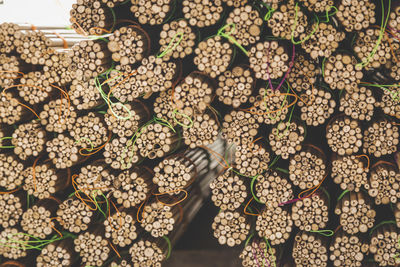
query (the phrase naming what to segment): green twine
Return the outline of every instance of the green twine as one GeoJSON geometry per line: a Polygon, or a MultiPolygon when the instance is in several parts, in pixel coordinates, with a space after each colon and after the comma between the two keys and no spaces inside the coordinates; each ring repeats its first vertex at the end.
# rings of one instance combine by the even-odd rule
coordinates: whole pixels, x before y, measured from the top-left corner
{"type": "MultiPolygon", "coordinates": [[[[0,149],[2,149],[15,148],[15,146],[0,146],[0,149]]],[[[2,137],[1,139],[0,137],[0,141],[5,140],[9,140],[13,138],[11,137],[2,137]]]]}
{"type": "MultiPolygon", "coordinates": [[[[282,135],[278,135],[278,133],[275,135],[279,138],[277,139],[281,139],[284,136],[285,132],[289,131],[288,128],[289,130],[290,123],[293,116],[293,112],[295,108],[295,106],[294,104],[290,114],[288,121],[288,124],[285,130],[283,131],[282,135]]],[[[278,125],[277,127],[283,122],[281,121],[278,125]]]]}
{"type": "Polygon", "coordinates": [[[371,237],[374,231],[379,227],[386,224],[396,224],[396,222],[392,220],[388,221],[383,221],[371,229],[370,233],[369,234],[370,238],[371,237]]]}
{"type": "Polygon", "coordinates": [[[322,230],[312,231],[312,230],[308,232],[316,233],[320,234],[324,236],[329,237],[334,235],[334,231],[330,230],[322,230]]]}
{"type": "Polygon", "coordinates": [[[246,56],[248,56],[248,52],[247,51],[242,45],[238,43],[236,39],[232,36],[230,35],[234,32],[235,28],[235,24],[233,23],[229,23],[231,24],[227,24],[218,30],[217,35],[221,36],[227,39],[234,44],[241,50],[243,51],[246,56]],[[228,27],[232,27],[230,31],[231,32],[225,33],[224,30],[228,27]]]}
{"type": "MultiPolygon", "coordinates": [[[[117,119],[124,120],[129,120],[132,116],[132,114],[129,108],[123,104],[119,102],[115,103],[108,99],[108,96],[103,90],[99,80],[97,76],[95,79],[95,85],[103,99],[109,106],[112,113],[117,119]],[[128,112],[129,115],[126,117],[119,116],[119,115],[115,113],[112,107],[115,105],[119,105],[128,112]]],[[[109,72],[108,71],[107,76],[109,72]]]]}
{"type": "Polygon", "coordinates": [[[330,195],[327,190],[323,187],[322,186],[318,188],[320,189],[324,192],[328,199],[328,204],[330,208],[330,206],[331,200],[330,195]]]}
{"type": "Polygon", "coordinates": [[[94,150],[94,146],[90,139],[87,138],[87,137],[83,137],[75,141],[75,144],[77,144],[81,142],[81,140],[85,140],[86,141],[90,144],[91,148],[89,149],[85,149],[89,152],[90,152],[94,150]]]}
{"type": "Polygon", "coordinates": [[[368,65],[371,59],[375,54],[382,40],[384,33],[385,29],[386,29],[389,17],[390,16],[391,0],[389,0],[387,13],[386,20],[384,19],[385,13],[385,8],[383,0],[381,0],[382,8],[382,16],[380,33],[378,39],[374,48],[368,56],[366,60],[367,61],[363,61],[360,63],[356,64],[356,67],[360,67],[362,68],[368,65]]]}
{"type": "Polygon", "coordinates": [[[328,23],[330,19],[328,18],[334,15],[338,12],[338,9],[334,6],[330,6],[329,9],[326,10],[326,15],[325,13],[326,21],[322,21],[325,23],[328,23]],[[333,7],[334,11],[334,12],[330,14],[329,13],[329,12],[333,7]]]}
{"type": "Polygon", "coordinates": [[[184,34],[185,33],[179,32],[175,34],[170,42],[167,47],[161,54],[157,55],[157,58],[161,58],[165,56],[165,55],[171,51],[172,51],[179,45],[183,38],[184,34]],[[178,41],[172,46],[175,40],[178,36],[180,36],[178,41]]]}
{"type": "Polygon", "coordinates": [[[192,127],[194,123],[193,121],[188,115],[181,113],[176,109],[174,109],[172,114],[174,122],[175,122],[179,125],[185,128],[190,128],[192,127]],[[190,124],[188,125],[186,125],[180,122],[176,119],[176,114],[178,114],[185,118],[187,118],[190,122],[190,124]]]}
{"type": "MultiPolygon", "coordinates": [[[[100,190],[93,190],[92,193],[93,200],[98,210],[103,214],[105,218],[107,218],[107,214],[104,212],[103,211],[98,203],[94,194],[100,190]]],[[[106,202],[107,208],[107,212],[109,209],[109,205],[107,197],[103,194],[104,193],[100,191],[100,195],[103,196],[106,202]]]]}
{"type": "Polygon", "coordinates": [[[0,240],[0,244],[2,244],[2,246],[7,247],[26,250],[32,249],[41,250],[47,245],[53,242],[67,238],[70,235],[63,235],[63,237],[57,237],[57,235],[53,236],[51,239],[45,240],[40,239],[37,237],[29,234],[23,233],[16,233],[14,234],[10,234],[6,237],[8,238],[6,242],[1,242],[0,240]],[[18,235],[22,235],[27,236],[33,239],[35,240],[21,240],[11,239],[12,237],[18,235]],[[20,245],[21,246],[13,246],[6,244],[8,243],[16,243],[20,245]]]}
{"type": "Polygon", "coordinates": [[[294,31],[296,30],[298,15],[298,3],[296,3],[295,10],[295,19],[294,24],[292,28],[291,35],[291,40],[294,45],[297,45],[302,43],[306,41],[313,36],[317,29],[318,29],[319,25],[319,18],[314,14],[315,17],[317,21],[316,25],[310,34],[307,36],[302,40],[298,41],[294,41],[294,31]]]}
{"type": "Polygon", "coordinates": [[[164,235],[163,237],[166,241],[168,244],[168,250],[166,258],[166,260],[169,259],[172,249],[172,247],[170,239],[166,236],[164,235]]]}
{"type": "Polygon", "coordinates": [[[272,14],[277,10],[264,3],[265,2],[260,2],[260,4],[267,8],[268,11],[264,17],[264,21],[268,21],[272,16],[272,14]]]}
{"type": "Polygon", "coordinates": [[[339,196],[337,200],[338,201],[339,201],[343,198],[346,193],[351,192],[348,190],[346,190],[342,192],[339,196]]]}
{"type": "Polygon", "coordinates": [[[254,230],[249,236],[245,242],[244,247],[246,247],[250,241],[253,236],[255,235],[254,230]]]}
{"type": "Polygon", "coordinates": [[[394,101],[396,101],[400,102],[400,98],[398,92],[391,90],[385,87],[399,87],[399,85],[398,84],[386,85],[381,85],[371,84],[363,83],[363,85],[374,87],[376,87],[389,91],[391,96],[394,101]]]}
{"type": "Polygon", "coordinates": [[[266,204],[264,203],[263,203],[259,200],[254,192],[254,184],[258,177],[258,175],[257,175],[253,177],[250,185],[251,193],[255,201],[261,204],[266,204]]]}
{"type": "MultiPolygon", "coordinates": [[[[266,102],[266,98],[267,98],[266,94],[266,90],[264,90],[264,94],[263,101],[264,102],[268,118],[272,120],[276,120],[281,114],[283,110],[283,108],[286,102],[286,100],[288,96],[289,90],[290,90],[288,86],[287,91],[285,97],[282,102],[282,104],[279,111],[277,111],[275,116],[273,118],[270,114],[273,112],[267,113],[270,111],[266,102]]],[[[271,84],[267,83],[267,86],[270,87],[270,85],[271,84]]],[[[273,90],[275,89],[271,88],[269,88],[273,90]]],[[[287,86],[288,84],[286,80],[287,86]]]]}

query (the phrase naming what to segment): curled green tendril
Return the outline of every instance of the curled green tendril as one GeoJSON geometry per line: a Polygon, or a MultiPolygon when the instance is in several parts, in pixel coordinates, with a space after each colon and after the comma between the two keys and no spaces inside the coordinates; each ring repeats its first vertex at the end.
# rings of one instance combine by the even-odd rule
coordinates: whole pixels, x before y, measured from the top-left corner
{"type": "Polygon", "coordinates": [[[94,146],[91,140],[86,137],[83,137],[75,141],[75,144],[78,144],[83,140],[87,141],[90,145],[92,147],[89,149],[85,149],[89,152],[90,152],[94,150],[94,146]]]}
{"type": "Polygon", "coordinates": [[[328,23],[330,19],[328,18],[334,15],[338,12],[338,9],[334,6],[330,6],[326,11],[325,18],[326,16],[326,20],[322,22],[327,23],[328,23]],[[332,9],[334,9],[334,12],[330,14],[329,15],[329,11],[332,9]]]}
{"type": "Polygon", "coordinates": [[[231,34],[233,33],[235,29],[235,24],[233,23],[229,23],[231,24],[226,24],[226,25],[219,29],[217,35],[221,36],[227,39],[235,45],[241,50],[242,50],[245,55],[248,56],[248,51],[239,43],[237,41],[231,34]],[[231,30],[227,33],[224,31],[227,27],[231,27],[231,30]]]}
{"type": "MultiPolygon", "coordinates": [[[[2,149],[15,148],[15,146],[0,146],[0,149],[2,149]]],[[[5,140],[9,140],[13,138],[11,137],[2,137],[1,139],[0,137],[0,141],[5,140]]]]}
{"type": "Polygon", "coordinates": [[[172,51],[179,45],[182,40],[184,36],[184,33],[180,32],[179,32],[175,34],[170,42],[167,47],[161,54],[157,55],[157,58],[161,58],[165,56],[165,55],[171,51],[172,51]],[[175,40],[179,35],[179,38],[177,42],[172,46],[175,40]]]}
{"type": "Polygon", "coordinates": [[[308,232],[316,233],[320,234],[324,236],[329,237],[334,235],[334,231],[330,230],[322,230],[312,231],[312,230],[308,232]]]}
{"type": "Polygon", "coordinates": [[[254,192],[254,184],[257,179],[259,175],[257,175],[253,177],[251,181],[250,188],[251,189],[251,193],[255,201],[261,204],[265,204],[262,202],[261,202],[254,192]]]}
{"type": "Polygon", "coordinates": [[[342,192],[339,196],[337,200],[338,201],[340,201],[344,196],[346,194],[350,191],[348,190],[346,190],[342,192]]]}
{"type": "Polygon", "coordinates": [[[313,36],[317,29],[318,29],[319,25],[319,18],[314,14],[315,17],[317,21],[316,25],[313,29],[311,33],[302,40],[298,41],[294,41],[294,33],[296,29],[298,16],[298,3],[296,3],[295,10],[295,20],[292,28],[291,35],[291,40],[294,45],[297,45],[302,43],[306,41],[313,36]]]}

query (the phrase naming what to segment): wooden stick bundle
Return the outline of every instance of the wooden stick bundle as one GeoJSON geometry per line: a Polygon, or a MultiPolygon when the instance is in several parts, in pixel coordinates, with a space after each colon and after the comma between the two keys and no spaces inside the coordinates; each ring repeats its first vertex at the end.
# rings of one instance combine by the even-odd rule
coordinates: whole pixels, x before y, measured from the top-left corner
{"type": "Polygon", "coordinates": [[[325,121],[335,112],[336,103],[331,93],[327,91],[313,87],[312,89],[308,89],[304,91],[304,93],[300,95],[301,100],[296,103],[300,108],[301,113],[300,117],[307,125],[314,126],[318,126],[325,123],[325,121]]]}
{"type": "Polygon", "coordinates": [[[300,230],[311,231],[316,231],[324,229],[327,226],[329,218],[329,200],[326,194],[321,190],[319,190],[309,198],[305,198],[296,202],[292,205],[292,209],[291,216],[295,226],[297,226],[300,230]]]}
{"type": "Polygon", "coordinates": [[[24,107],[20,105],[20,101],[18,100],[17,99],[16,94],[11,92],[10,91],[6,92],[3,91],[0,96],[0,123],[9,125],[13,125],[19,122],[24,118],[25,121],[25,119],[29,119],[31,118],[33,114],[28,113],[28,110],[24,107]]]}
{"type": "Polygon", "coordinates": [[[354,119],[370,121],[374,113],[374,106],[376,103],[375,97],[373,95],[371,90],[364,87],[356,87],[345,91],[340,100],[340,104],[339,111],[343,112],[347,115],[354,119]]]}
{"type": "Polygon", "coordinates": [[[25,203],[24,205],[25,200],[21,193],[11,193],[7,194],[0,194],[0,209],[2,216],[0,216],[0,224],[4,229],[8,228],[12,228],[17,226],[25,208],[25,203]]]}
{"type": "Polygon", "coordinates": [[[40,199],[48,198],[52,195],[65,189],[69,184],[69,178],[66,171],[62,171],[54,169],[54,167],[47,163],[43,164],[34,166],[34,172],[32,166],[24,170],[21,175],[22,175],[24,179],[24,183],[23,188],[29,195],[32,195],[40,199]]]}
{"type": "Polygon", "coordinates": [[[394,226],[396,225],[390,224],[386,224],[388,225],[383,225],[374,231],[372,235],[369,251],[374,255],[374,260],[381,266],[395,266],[400,263],[399,257],[397,256],[400,250],[400,246],[399,246],[398,242],[400,235],[399,229],[394,226]]]}
{"type": "Polygon", "coordinates": [[[279,206],[279,204],[289,201],[293,198],[293,189],[291,184],[289,183],[287,175],[273,171],[270,171],[257,177],[257,182],[255,185],[255,191],[256,195],[260,202],[264,203],[268,209],[273,209],[279,206]]]}
{"type": "Polygon", "coordinates": [[[0,87],[5,88],[15,85],[17,79],[22,78],[24,71],[25,73],[28,69],[27,64],[21,61],[15,56],[9,56],[5,54],[0,54],[0,87]]]}
{"type": "Polygon", "coordinates": [[[115,176],[112,174],[112,170],[105,164],[104,160],[97,160],[81,168],[79,175],[77,176],[75,180],[77,184],[77,188],[84,193],[89,196],[94,198],[95,197],[104,194],[104,195],[112,189],[111,184],[115,180],[115,176]]]}
{"type": "Polygon", "coordinates": [[[353,235],[359,233],[366,233],[369,229],[373,227],[375,220],[376,212],[373,208],[372,201],[367,194],[362,191],[357,192],[349,192],[344,195],[337,203],[335,210],[335,214],[340,215],[340,224],[342,225],[342,229],[347,233],[353,235]]]}
{"type": "Polygon", "coordinates": [[[266,145],[266,140],[262,138],[251,143],[247,145],[237,146],[235,152],[235,164],[234,166],[241,174],[252,177],[258,174],[262,174],[269,168],[268,164],[270,163],[271,159],[271,154],[270,150],[266,145]]]}
{"type": "Polygon", "coordinates": [[[223,124],[222,125],[222,138],[226,140],[229,145],[232,144],[239,145],[237,146],[250,144],[254,139],[258,132],[259,125],[256,121],[252,114],[242,111],[233,110],[229,114],[225,115],[223,124]]]}
{"type": "Polygon", "coordinates": [[[267,41],[263,42],[260,42],[250,48],[249,53],[249,60],[250,66],[253,70],[257,79],[269,80],[270,79],[276,79],[282,77],[289,67],[288,64],[289,57],[285,49],[281,44],[276,41],[267,41]]]}
{"type": "Polygon", "coordinates": [[[376,107],[378,107],[387,115],[400,119],[399,101],[400,101],[400,83],[397,87],[393,87],[389,90],[384,90],[380,101],[375,102],[376,107]]]}
{"type": "Polygon", "coordinates": [[[346,36],[345,33],[340,31],[330,24],[321,22],[322,23],[310,25],[306,28],[305,32],[300,35],[300,39],[305,41],[301,43],[302,48],[312,57],[310,58],[316,59],[319,57],[330,57],[333,52],[335,52],[338,47],[340,42],[344,40],[346,36]]]}
{"type": "Polygon", "coordinates": [[[33,157],[37,157],[45,148],[45,144],[47,140],[46,133],[41,127],[39,121],[31,121],[31,122],[24,124],[19,125],[12,135],[11,143],[15,146],[14,151],[15,154],[18,155],[21,160],[26,160],[33,157]]]}
{"type": "Polygon", "coordinates": [[[294,154],[302,149],[302,144],[305,138],[305,129],[303,125],[295,121],[289,122],[281,122],[271,130],[271,132],[269,135],[269,139],[272,151],[274,151],[276,155],[280,156],[284,159],[288,159],[290,154],[294,154]]]}
{"type": "Polygon", "coordinates": [[[111,72],[111,79],[108,84],[112,90],[114,96],[122,102],[134,101],[135,99],[147,94],[154,92],[164,91],[172,87],[172,86],[178,77],[179,67],[177,63],[171,61],[169,62],[152,55],[141,60],[141,65],[138,67],[137,72],[133,72],[129,74],[117,72],[115,71],[111,72]]]}
{"type": "Polygon", "coordinates": [[[179,215],[179,208],[175,206],[171,207],[163,204],[160,202],[154,202],[149,203],[143,207],[141,224],[140,224],[143,229],[148,232],[154,237],[157,238],[168,235],[173,229],[179,215]]]}
{"type": "Polygon", "coordinates": [[[397,151],[397,146],[399,143],[399,130],[395,123],[385,118],[378,118],[364,131],[363,144],[363,149],[364,153],[372,154],[376,157],[382,157],[380,156],[391,154],[397,151]]]}
{"type": "Polygon", "coordinates": [[[302,91],[311,89],[312,85],[314,85],[316,81],[317,76],[320,72],[315,61],[309,58],[302,54],[296,54],[295,58],[295,62],[290,72],[287,77],[290,86],[298,92],[302,92],[302,91]]]}
{"type": "Polygon", "coordinates": [[[91,109],[100,105],[102,97],[95,83],[95,79],[91,79],[84,81],[74,79],[70,85],[70,89],[68,93],[72,104],[76,107],[77,110],[84,110],[91,109]]]}
{"type": "Polygon", "coordinates": [[[232,37],[242,46],[248,46],[255,43],[260,40],[260,35],[262,28],[263,20],[261,19],[258,11],[253,9],[251,5],[246,5],[241,7],[237,7],[230,12],[225,23],[230,26],[225,27],[225,32],[229,32],[232,37]]]}
{"type": "Polygon", "coordinates": [[[102,266],[109,257],[111,250],[108,245],[108,241],[104,237],[104,231],[103,227],[99,225],[96,225],[84,233],[80,234],[74,241],[74,248],[76,252],[80,255],[82,263],[86,266],[86,265],[93,266],[102,266]]]}
{"type": "Polygon", "coordinates": [[[111,239],[112,243],[119,246],[123,248],[131,245],[133,241],[137,238],[140,231],[136,226],[136,221],[134,218],[135,213],[134,210],[130,210],[126,211],[117,211],[113,214],[108,217],[104,222],[105,232],[105,238],[111,239]]]}
{"type": "Polygon", "coordinates": [[[172,9],[172,5],[177,4],[172,0],[161,0],[163,1],[153,0],[148,1],[144,0],[131,0],[132,5],[130,9],[133,14],[138,20],[140,24],[159,25],[163,23],[172,9]]]}
{"type": "Polygon", "coordinates": [[[322,236],[315,233],[310,233],[303,231],[297,233],[295,237],[292,253],[292,256],[296,265],[297,266],[320,267],[326,267],[328,263],[328,241],[322,236]]]}
{"type": "Polygon", "coordinates": [[[272,245],[278,245],[284,243],[289,238],[293,228],[293,222],[290,215],[289,210],[279,207],[274,208],[266,207],[261,214],[257,216],[256,226],[255,229],[260,237],[268,239],[272,245]]]}
{"type": "Polygon", "coordinates": [[[76,78],[75,72],[70,72],[69,67],[73,60],[69,57],[67,52],[63,51],[56,51],[45,63],[43,67],[44,74],[45,76],[51,84],[56,84],[61,86],[66,85],[71,83],[74,78],[76,78]]]}
{"type": "Polygon", "coordinates": [[[129,137],[134,135],[138,130],[141,125],[148,121],[149,117],[149,113],[146,106],[140,101],[136,101],[131,104],[127,103],[123,105],[112,105],[111,108],[108,108],[107,112],[104,116],[104,119],[108,127],[108,130],[116,134],[120,137],[129,137]]]}
{"type": "Polygon", "coordinates": [[[13,190],[17,188],[22,184],[23,180],[23,176],[21,175],[24,169],[24,164],[20,162],[19,158],[18,158],[14,155],[0,154],[0,186],[4,188],[6,188],[6,190],[13,190]]]}
{"type": "Polygon", "coordinates": [[[232,45],[220,36],[218,35],[206,39],[199,43],[197,48],[194,49],[195,54],[194,63],[200,71],[210,75],[210,77],[215,78],[222,73],[226,71],[234,57],[234,51],[232,45]]]}
{"type": "Polygon", "coordinates": [[[9,259],[18,259],[26,257],[28,253],[27,254],[26,247],[27,243],[30,238],[28,235],[26,235],[21,231],[16,228],[12,228],[8,227],[3,230],[0,234],[0,244],[2,244],[0,247],[0,255],[9,259]]]}
{"type": "Polygon", "coordinates": [[[74,233],[78,233],[82,231],[86,231],[92,220],[92,216],[94,215],[93,208],[94,204],[84,202],[84,201],[73,196],[74,197],[68,198],[60,204],[56,213],[59,218],[58,222],[64,229],[70,232],[74,233]]]}
{"type": "Polygon", "coordinates": [[[369,251],[369,245],[366,241],[365,238],[354,235],[347,235],[341,230],[335,234],[333,241],[330,245],[329,249],[330,253],[329,259],[333,262],[333,266],[350,266],[359,267],[364,266],[362,262],[365,256],[369,251]]]}
{"type": "Polygon", "coordinates": [[[219,133],[219,125],[213,117],[214,115],[209,112],[204,113],[196,115],[192,118],[192,122],[189,122],[189,125],[183,126],[182,136],[186,145],[193,149],[194,148],[200,146],[206,146],[216,141],[219,133]]]}
{"type": "Polygon", "coordinates": [[[231,170],[226,170],[212,181],[210,185],[211,190],[211,199],[215,206],[219,207],[222,211],[228,210],[233,211],[238,209],[247,197],[247,188],[242,179],[231,170]]]}
{"type": "Polygon", "coordinates": [[[258,266],[260,262],[267,263],[263,266],[269,264],[271,267],[273,262],[276,262],[276,258],[277,252],[276,248],[269,248],[264,239],[258,238],[257,240],[253,240],[252,242],[245,246],[240,255],[239,258],[242,259],[242,266],[247,267],[258,266]]]}
{"type": "Polygon", "coordinates": [[[113,182],[113,196],[117,201],[117,203],[127,209],[138,205],[144,201],[150,192],[153,185],[151,180],[153,175],[147,168],[139,168],[135,167],[128,170],[121,172],[113,182]]]}
{"type": "Polygon", "coordinates": [[[26,102],[32,105],[44,102],[44,101],[48,100],[49,97],[55,93],[57,89],[50,86],[50,81],[45,76],[44,72],[36,71],[32,71],[34,72],[29,72],[22,77],[21,76],[20,83],[21,85],[17,87],[20,97],[26,102]]]}
{"type": "Polygon", "coordinates": [[[138,146],[133,144],[134,140],[123,137],[115,138],[109,142],[105,145],[103,154],[105,162],[112,168],[122,170],[128,169],[143,159],[138,151],[138,146]]]}
{"type": "Polygon", "coordinates": [[[32,235],[41,239],[45,238],[53,232],[53,223],[51,219],[54,216],[59,203],[57,199],[51,198],[41,200],[31,208],[27,209],[22,215],[22,219],[20,225],[24,231],[31,235],[32,235]]]}
{"type": "Polygon", "coordinates": [[[105,143],[108,140],[106,123],[104,122],[103,118],[93,112],[89,112],[87,115],[77,118],[72,128],[69,132],[72,138],[74,138],[76,143],[79,143],[79,146],[84,148],[91,149],[98,147],[105,143]]]}
{"type": "Polygon", "coordinates": [[[341,156],[346,155],[350,155],[358,152],[362,145],[362,137],[361,126],[359,122],[348,117],[343,115],[334,118],[328,123],[326,132],[326,136],[327,142],[331,149],[339,155],[341,156]]]}
{"type": "Polygon", "coordinates": [[[100,35],[108,32],[113,26],[113,16],[111,10],[106,5],[101,2],[105,1],[93,0],[78,0],[72,5],[72,9],[70,11],[70,21],[74,30],[79,34],[87,36],[88,35],[100,35]]]}
{"type": "Polygon", "coordinates": [[[290,101],[287,98],[287,94],[283,93],[279,91],[275,91],[270,88],[260,88],[258,95],[249,97],[249,102],[253,104],[249,111],[248,111],[254,119],[256,119],[258,123],[272,124],[276,124],[277,122],[282,121],[286,118],[288,111],[289,111],[287,107],[290,101]]]}
{"type": "Polygon", "coordinates": [[[326,60],[324,68],[324,81],[329,85],[332,90],[336,89],[341,90],[345,89],[348,90],[356,88],[361,79],[363,78],[363,74],[359,65],[357,65],[357,61],[354,56],[348,55],[346,54],[334,53],[326,60]]]}
{"type": "Polygon", "coordinates": [[[230,211],[220,211],[214,219],[212,226],[213,233],[214,237],[218,239],[218,242],[222,245],[227,245],[231,247],[241,244],[246,238],[249,233],[250,229],[250,225],[246,219],[246,217],[242,216],[239,212],[235,211],[234,212],[230,211]]]}
{"type": "MultiPolygon", "coordinates": [[[[146,157],[150,159],[161,158],[163,157],[178,147],[179,143],[180,143],[178,133],[174,130],[169,127],[159,123],[154,123],[142,128],[140,136],[137,137],[136,141],[136,145],[139,152],[140,156],[144,158],[146,157]]],[[[128,146],[128,150],[131,150],[133,144],[131,145],[127,144],[128,146]]]]}
{"type": "Polygon", "coordinates": [[[305,30],[308,24],[307,16],[300,8],[295,6],[295,0],[290,0],[285,4],[281,4],[278,11],[277,9],[268,21],[268,26],[271,28],[273,36],[283,38],[289,40],[293,37],[298,38],[305,30]]]}
{"type": "Polygon", "coordinates": [[[195,46],[197,37],[195,32],[189,24],[187,20],[183,19],[179,19],[173,21],[169,23],[164,24],[161,32],[160,33],[160,38],[159,43],[161,52],[165,52],[167,53],[163,56],[164,60],[168,60],[171,58],[176,58],[174,59],[183,58],[192,54],[195,46]]]}
{"type": "Polygon", "coordinates": [[[204,112],[212,101],[215,89],[214,80],[208,76],[202,73],[196,72],[192,72],[181,82],[177,85],[173,91],[172,96],[172,107],[187,116],[191,117],[195,114],[204,112]]]}
{"type": "Polygon", "coordinates": [[[36,258],[37,266],[38,267],[54,266],[67,267],[71,266],[76,260],[76,254],[73,248],[73,241],[70,239],[63,239],[65,240],[56,241],[47,245],[47,246],[42,249],[40,255],[36,258]]]}
{"type": "Polygon", "coordinates": [[[93,40],[83,40],[76,44],[68,51],[68,55],[72,60],[68,70],[75,75],[76,79],[81,80],[86,80],[95,77],[109,69],[111,66],[112,61],[110,52],[107,49],[107,44],[104,40],[95,39],[93,40]]]}
{"type": "Polygon", "coordinates": [[[143,60],[143,58],[147,57],[149,52],[150,44],[150,40],[146,32],[142,28],[135,26],[128,26],[126,27],[122,27],[114,31],[112,35],[109,37],[109,41],[107,44],[108,49],[112,54],[112,60],[118,62],[122,66],[128,65],[132,65],[143,60]]]}
{"type": "Polygon", "coordinates": [[[353,155],[347,156],[339,156],[334,154],[332,158],[332,162],[331,175],[335,183],[339,185],[342,190],[346,190],[358,192],[360,189],[368,183],[367,175],[369,171],[369,167],[367,166],[365,161],[358,156],[353,155]]]}
{"type": "Polygon", "coordinates": [[[233,106],[233,108],[237,108],[248,101],[249,97],[252,93],[256,81],[254,75],[248,67],[244,66],[235,66],[232,70],[228,70],[219,76],[218,81],[219,79],[218,87],[216,91],[219,101],[223,102],[224,104],[233,106]]]}
{"type": "Polygon", "coordinates": [[[357,31],[368,28],[368,27],[376,22],[375,15],[375,9],[376,5],[368,0],[363,1],[359,0],[341,0],[337,11],[336,16],[348,32],[357,31]]]}
{"type": "Polygon", "coordinates": [[[59,134],[57,137],[51,140],[46,143],[46,150],[48,153],[48,157],[50,158],[57,169],[64,169],[70,167],[79,163],[83,158],[79,153],[79,149],[77,144],[75,140],[63,134],[59,134]]]}
{"type": "Polygon", "coordinates": [[[222,1],[220,0],[210,1],[212,0],[195,0],[191,1],[187,0],[183,0],[182,4],[183,6],[182,11],[185,19],[187,19],[190,25],[193,26],[199,27],[199,28],[211,26],[217,23],[222,17],[223,10],[222,1]]]}
{"type": "Polygon", "coordinates": [[[293,184],[297,186],[303,190],[317,186],[320,184],[325,177],[327,172],[327,167],[326,158],[322,151],[319,148],[312,145],[304,145],[302,150],[293,155],[290,160],[289,165],[289,177],[293,184]]]}
{"type": "Polygon", "coordinates": [[[44,65],[47,60],[54,54],[55,50],[51,45],[51,40],[45,36],[45,34],[41,31],[33,30],[29,29],[24,31],[20,39],[19,45],[16,45],[16,52],[20,55],[18,56],[28,64],[39,65],[44,65]]]}
{"type": "Polygon", "coordinates": [[[40,122],[45,128],[47,132],[52,132],[61,133],[72,130],[74,124],[76,123],[77,115],[75,108],[68,100],[64,98],[59,98],[61,99],[52,100],[43,106],[43,111],[38,115],[41,119],[40,122]]]}
{"type": "Polygon", "coordinates": [[[393,204],[397,203],[400,198],[400,174],[396,166],[388,162],[383,162],[381,161],[371,167],[370,174],[369,183],[365,185],[366,190],[368,190],[368,194],[375,199],[375,204],[377,205],[393,203],[393,204]]]}
{"type": "Polygon", "coordinates": [[[20,30],[18,25],[13,23],[4,23],[0,24],[0,53],[3,54],[10,54],[15,51],[16,47],[20,46],[21,44],[21,40],[20,40],[23,35],[21,31],[20,30]]]}
{"type": "Polygon", "coordinates": [[[165,240],[161,238],[155,239],[146,237],[133,244],[133,245],[129,250],[129,254],[131,255],[131,259],[134,266],[148,266],[161,267],[161,262],[165,260],[167,253],[168,249],[168,245],[167,245],[165,240]]]}

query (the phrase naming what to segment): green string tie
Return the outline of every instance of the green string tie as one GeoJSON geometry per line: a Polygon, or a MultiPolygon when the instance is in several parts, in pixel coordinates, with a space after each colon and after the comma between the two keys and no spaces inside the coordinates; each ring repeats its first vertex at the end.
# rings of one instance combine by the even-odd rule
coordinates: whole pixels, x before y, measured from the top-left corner
{"type": "Polygon", "coordinates": [[[355,65],[358,68],[362,68],[368,65],[371,59],[375,54],[382,40],[388,21],[390,15],[391,1],[392,0],[389,0],[387,13],[386,20],[384,19],[385,13],[385,9],[384,2],[385,1],[381,0],[382,8],[382,17],[380,33],[377,41],[375,46],[371,52],[368,56],[366,60],[367,61],[362,61],[362,62],[355,65]]]}
{"type": "MultiPolygon", "coordinates": [[[[15,148],[15,146],[0,146],[0,149],[2,149],[15,148]]],[[[13,138],[11,137],[2,137],[1,139],[0,137],[0,141],[5,140],[9,140],[13,138]]]]}
{"type": "Polygon", "coordinates": [[[248,51],[239,43],[238,43],[236,39],[232,36],[230,35],[234,32],[235,28],[235,24],[233,23],[229,23],[231,24],[228,24],[219,29],[217,35],[221,36],[227,39],[234,44],[243,51],[246,56],[248,56],[248,51]],[[224,30],[228,27],[232,27],[232,29],[227,33],[226,34],[224,30]]]}
{"type": "Polygon", "coordinates": [[[312,231],[312,230],[308,232],[316,233],[320,234],[324,236],[329,237],[334,235],[334,231],[330,230],[322,230],[312,231]]]}
{"type": "Polygon", "coordinates": [[[161,54],[157,55],[157,58],[161,58],[165,56],[165,55],[171,51],[172,51],[179,45],[183,38],[184,34],[185,33],[179,32],[175,34],[170,42],[167,47],[161,54]],[[179,38],[177,42],[172,46],[175,40],[179,35],[179,38]]]}
{"type": "Polygon", "coordinates": [[[192,127],[194,123],[193,121],[188,115],[181,113],[176,109],[174,109],[172,114],[174,122],[183,127],[184,128],[190,128],[192,127]],[[187,118],[190,122],[190,124],[188,125],[186,125],[180,122],[176,119],[176,114],[178,114],[185,118],[187,118]]]}
{"type": "Polygon", "coordinates": [[[298,3],[296,3],[295,10],[295,19],[294,24],[292,28],[291,36],[291,40],[294,45],[297,45],[302,43],[306,41],[313,36],[317,29],[318,29],[319,25],[319,18],[314,14],[315,17],[317,21],[316,25],[313,29],[311,33],[302,40],[298,41],[294,41],[294,32],[296,28],[297,24],[298,14],[298,3]]]}

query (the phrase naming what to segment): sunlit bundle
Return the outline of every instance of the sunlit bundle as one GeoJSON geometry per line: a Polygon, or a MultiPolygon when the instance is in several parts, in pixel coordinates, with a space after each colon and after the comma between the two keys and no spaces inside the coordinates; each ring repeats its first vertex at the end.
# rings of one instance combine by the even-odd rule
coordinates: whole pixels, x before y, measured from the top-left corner
{"type": "Polygon", "coordinates": [[[384,89],[382,95],[381,100],[376,102],[376,106],[380,108],[384,113],[395,118],[400,119],[400,83],[396,86],[388,89],[384,89]]]}
{"type": "Polygon", "coordinates": [[[239,258],[242,259],[242,265],[245,267],[259,266],[261,262],[265,266],[272,266],[276,261],[277,256],[277,252],[276,248],[273,248],[268,245],[264,239],[260,238],[254,238],[250,243],[245,246],[240,255],[239,258]]]}
{"type": "Polygon", "coordinates": [[[20,85],[17,86],[18,91],[21,98],[26,102],[32,105],[37,104],[43,102],[48,99],[52,92],[56,93],[57,89],[52,87],[49,80],[45,76],[44,72],[36,71],[32,71],[34,72],[29,72],[21,77],[20,81],[20,85]]]}
{"type": "Polygon", "coordinates": [[[41,251],[40,255],[36,259],[37,267],[48,267],[52,266],[67,267],[71,266],[76,260],[76,254],[73,248],[73,241],[70,239],[63,239],[65,240],[56,241],[45,246],[41,251]]]}

